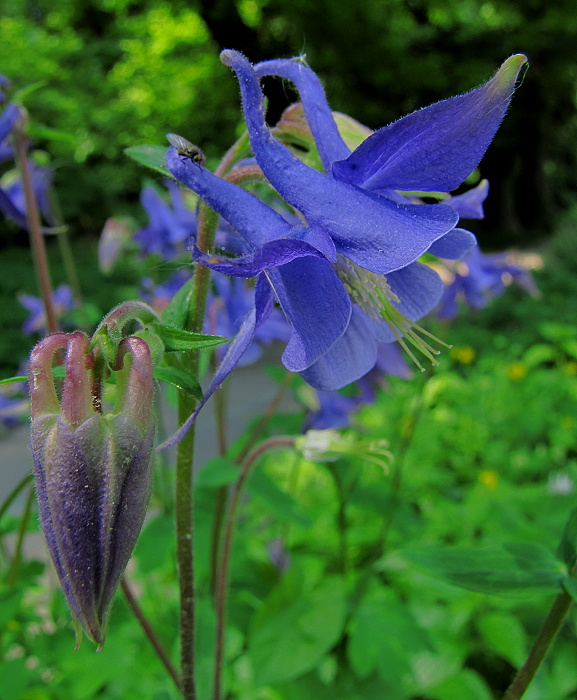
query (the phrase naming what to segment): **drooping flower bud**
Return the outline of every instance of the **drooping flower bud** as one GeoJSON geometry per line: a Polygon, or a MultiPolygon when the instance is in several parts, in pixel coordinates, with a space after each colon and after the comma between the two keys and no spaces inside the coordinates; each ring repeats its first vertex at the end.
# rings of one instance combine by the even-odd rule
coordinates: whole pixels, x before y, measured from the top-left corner
{"type": "Polygon", "coordinates": [[[41,523],[52,559],[71,610],[90,638],[102,647],[104,641],[107,616],[112,598],[141,530],[150,492],[152,474],[150,465],[154,434],[152,365],[148,345],[139,337],[128,337],[120,342],[113,370],[117,372],[116,405],[107,415],[102,413],[99,380],[93,370],[99,364],[86,335],[80,332],[51,334],[35,346],[30,357],[30,380],[32,407],[31,440],[41,523]],[[65,376],[59,398],[52,374],[53,359],[65,350],[65,376]]]}

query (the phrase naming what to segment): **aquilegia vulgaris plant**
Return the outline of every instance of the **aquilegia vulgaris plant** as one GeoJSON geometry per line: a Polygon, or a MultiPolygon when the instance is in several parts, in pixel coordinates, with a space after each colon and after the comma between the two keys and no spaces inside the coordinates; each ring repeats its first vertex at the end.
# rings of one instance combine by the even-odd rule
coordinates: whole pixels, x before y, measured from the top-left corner
{"type": "MultiPolygon", "coordinates": [[[[101,268],[108,274],[125,251],[146,271],[139,280],[141,301],[127,301],[110,311],[93,333],[60,331],[45,258],[38,258],[44,308],[34,301],[33,331],[49,330],[30,355],[31,443],[41,526],[80,641],[83,631],[100,649],[114,633],[113,597],[119,587],[184,700],[268,697],[356,697],[446,697],[424,625],[417,624],[403,597],[390,592],[389,576],[408,562],[455,584],[485,592],[562,587],[540,639],[505,697],[519,700],[575,597],[577,516],[571,516],[556,558],[531,543],[475,550],[400,547],[418,531],[417,520],[436,506],[429,501],[407,508],[401,497],[401,464],[426,401],[426,373],[413,406],[407,408],[396,456],[384,436],[334,432],[353,424],[361,408],[378,401],[385,375],[406,379],[436,361],[444,342],[418,323],[441,302],[445,285],[436,270],[453,270],[453,285],[446,293],[440,315],[454,315],[459,295],[478,308],[503,289],[504,274],[524,279],[522,271],[482,256],[465,220],[482,218],[489,182],[473,176],[508,110],[526,56],[518,53],[505,60],[492,79],[469,92],[428,106],[373,132],[346,115],[332,112],[319,79],[302,57],[252,63],[241,53],[227,48],[220,57],[238,82],[246,130],[215,167],[185,135],[168,134],[169,146],[134,146],[127,153],[168,180],[167,193],[149,180],[140,195],[149,222],[139,229],[126,219],[109,219],[99,250],[101,268]],[[175,456],[173,499],[154,507],[175,518],[179,611],[179,669],[171,661],[171,614],[164,615],[157,635],[123,576],[144,523],[156,460],[168,463],[175,456]],[[234,369],[256,362],[274,341],[283,345],[280,389],[263,415],[235,445],[228,446],[226,396],[217,390],[234,369]],[[243,569],[234,591],[244,607],[226,627],[233,533],[246,486],[285,521],[254,556],[255,569],[267,571],[258,594],[246,589],[252,572],[243,569]],[[291,449],[295,460],[286,482],[295,489],[304,464],[321,462],[336,504],[315,523],[269,477],[252,469],[262,454],[275,448],[291,449]],[[195,420],[211,396],[214,400],[220,456],[198,473],[194,468],[195,420]],[[290,80],[301,101],[289,107],[275,126],[267,124],[261,78],[290,80]],[[289,387],[308,410],[300,436],[301,425],[272,415],[289,387]],[[307,539],[324,528],[336,553],[327,567],[312,565],[307,539]],[[359,463],[370,464],[390,486],[384,497],[359,484],[359,463]],[[395,515],[401,522],[393,565],[385,557],[395,515]],[[176,404],[176,429],[160,410],[167,400],[176,404]],[[372,644],[383,627],[395,632],[389,645],[372,644]],[[372,539],[360,528],[349,538],[350,524],[358,520],[379,535],[372,539]],[[367,507],[379,514],[377,526],[364,524],[367,507]],[[342,681],[346,663],[353,667],[355,682],[342,681]],[[267,599],[265,592],[273,580],[277,586],[267,599]]],[[[43,233],[56,230],[44,197],[51,186],[49,174],[28,162],[21,105],[8,103],[0,117],[0,149],[7,160],[18,145],[23,176],[0,188],[0,211],[33,234],[40,251],[43,233]]],[[[163,591],[174,571],[149,579],[163,591]]],[[[80,305],[80,298],[68,292],[66,309],[80,305]]],[[[266,530],[274,519],[268,515],[255,528],[266,530]]],[[[453,686],[451,698],[465,685],[453,686]]]]}

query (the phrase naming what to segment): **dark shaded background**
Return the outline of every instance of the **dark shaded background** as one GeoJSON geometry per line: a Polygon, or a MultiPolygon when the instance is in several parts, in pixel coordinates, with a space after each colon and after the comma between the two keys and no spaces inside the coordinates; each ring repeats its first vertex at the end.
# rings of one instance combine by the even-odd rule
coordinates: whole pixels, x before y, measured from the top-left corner
{"type": "MultiPolygon", "coordinates": [[[[49,0],[3,0],[0,23],[0,72],[10,77],[18,89],[40,80],[45,83],[24,100],[35,123],[58,130],[48,138],[42,130],[35,131],[35,146],[46,151],[56,171],[56,185],[65,219],[73,229],[98,235],[107,216],[124,213],[143,218],[137,199],[146,173],[123,155],[122,148],[143,143],[165,143],[164,134],[169,131],[185,134],[215,160],[232,142],[241,120],[235,78],[217,61],[221,47],[241,49],[252,61],[303,54],[324,81],[331,105],[375,129],[425,104],[471,89],[488,79],[507,56],[518,51],[528,54],[531,64],[496,141],[482,163],[482,175],[492,182],[485,220],[475,228],[484,248],[528,247],[553,235],[557,218],[574,202],[577,123],[575,115],[577,15],[575,0],[506,2],[475,0],[354,0],[339,3],[326,0],[198,0],[194,2],[165,2],[161,0],[76,0],[55,4],[49,0]]],[[[272,80],[266,82],[271,124],[294,97],[290,87],[272,80]]],[[[26,241],[17,229],[6,225],[0,235],[0,246],[26,241]]]]}

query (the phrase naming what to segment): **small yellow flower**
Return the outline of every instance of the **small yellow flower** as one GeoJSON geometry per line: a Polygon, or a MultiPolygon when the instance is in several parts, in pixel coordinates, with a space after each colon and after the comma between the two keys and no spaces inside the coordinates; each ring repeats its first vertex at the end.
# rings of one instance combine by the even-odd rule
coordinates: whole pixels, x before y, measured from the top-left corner
{"type": "Polygon", "coordinates": [[[492,470],[482,470],[479,475],[479,480],[487,489],[491,490],[495,490],[497,486],[498,482],[498,475],[496,471],[492,470]]]}
{"type": "Polygon", "coordinates": [[[458,346],[452,348],[450,352],[450,356],[456,361],[462,364],[471,364],[475,359],[476,355],[475,351],[472,347],[468,346],[464,346],[460,347],[458,346]]]}
{"type": "Polygon", "coordinates": [[[563,429],[568,431],[572,429],[574,425],[574,419],[570,416],[563,416],[560,420],[560,424],[563,429]]]}
{"type": "Polygon", "coordinates": [[[517,362],[508,366],[506,370],[508,378],[514,381],[520,381],[526,376],[527,372],[527,365],[521,362],[517,362]]]}

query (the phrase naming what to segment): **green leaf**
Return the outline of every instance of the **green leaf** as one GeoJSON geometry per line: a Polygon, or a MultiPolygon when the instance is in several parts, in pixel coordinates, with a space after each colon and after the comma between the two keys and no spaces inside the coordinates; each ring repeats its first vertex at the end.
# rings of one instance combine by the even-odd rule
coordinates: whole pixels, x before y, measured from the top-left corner
{"type": "Polygon", "coordinates": [[[176,293],[172,298],[162,314],[162,319],[163,323],[181,329],[185,327],[190,308],[190,302],[194,281],[192,276],[176,293]]]}
{"type": "Polygon", "coordinates": [[[304,526],[310,526],[311,522],[310,518],[300,512],[294,499],[279,488],[271,477],[261,469],[256,469],[251,476],[248,482],[247,487],[251,494],[262,501],[279,519],[304,526]]]}
{"type": "Polygon", "coordinates": [[[224,343],[227,339],[220,336],[205,335],[200,333],[194,333],[171,326],[160,324],[152,324],[151,328],[161,339],[166,351],[179,351],[196,350],[210,347],[224,343]]]}
{"type": "Polygon", "coordinates": [[[520,542],[508,544],[498,547],[450,547],[430,545],[418,546],[398,551],[398,555],[425,573],[454,585],[474,591],[483,593],[506,596],[526,596],[557,589],[566,572],[561,564],[547,548],[540,544],[520,542]]]}
{"type": "Polygon", "coordinates": [[[540,343],[532,346],[525,352],[522,358],[522,362],[531,368],[533,368],[540,364],[553,361],[557,358],[557,353],[554,347],[550,345],[540,343]]]}
{"type": "Polygon", "coordinates": [[[486,647],[499,656],[507,660],[514,667],[519,668],[526,659],[527,651],[527,637],[524,627],[515,616],[507,612],[492,611],[481,615],[476,624],[486,647]]]}
{"type": "Polygon", "coordinates": [[[203,397],[203,393],[199,383],[194,377],[184,370],[173,367],[156,367],[153,374],[156,379],[172,384],[178,388],[183,390],[192,395],[200,401],[203,397]]]}
{"type": "Polygon", "coordinates": [[[571,512],[567,523],[565,527],[557,553],[558,558],[565,562],[570,570],[573,567],[577,560],[577,508],[574,508],[571,512]]]}
{"type": "Polygon", "coordinates": [[[317,666],[325,655],[341,637],[345,621],[346,603],[344,582],[338,576],[326,577],[312,592],[291,591],[294,597],[287,599],[287,590],[281,588],[270,597],[256,615],[249,640],[249,652],[255,675],[255,682],[259,685],[286,682],[304,674],[317,666]]]}
{"type": "Polygon", "coordinates": [[[140,164],[159,172],[164,176],[172,177],[165,163],[167,147],[155,145],[141,145],[139,146],[134,146],[124,149],[124,153],[140,164]]]}
{"type": "Polygon", "coordinates": [[[196,487],[207,487],[211,488],[234,483],[238,478],[240,472],[239,466],[234,464],[229,457],[217,457],[207,462],[198,474],[195,481],[196,487]]]}
{"type": "Polygon", "coordinates": [[[577,601],[577,579],[571,577],[567,577],[562,580],[562,584],[563,588],[567,594],[571,596],[576,603],[577,601]]]}
{"type": "Polygon", "coordinates": [[[493,696],[485,680],[474,671],[470,669],[465,668],[460,670],[457,674],[433,688],[427,689],[427,697],[436,700],[480,700],[492,700],[493,696]]]}
{"type": "Polygon", "coordinates": [[[174,540],[174,524],[169,516],[159,515],[150,520],[145,526],[139,538],[135,549],[134,556],[138,563],[138,569],[143,574],[148,574],[159,569],[172,561],[175,547],[174,540]]]}
{"type": "Polygon", "coordinates": [[[40,140],[48,140],[65,142],[70,143],[76,143],[77,140],[75,136],[64,131],[51,128],[40,124],[30,123],[27,128],[27,135],[32,138],[40,140]]]}
{"type": "Polygon", "coordinates": [[[427,639],[425,634],[418,626],[405,605],[398,602],[390,590],[376,589],[363,598],[351,619],[348,629],[348,638],[347,655],[352,668],[360,678],[366,678],[377,669],[382,679],[394,685],[400,685],[403,675],[410,672],[412,656],[427,648],[427,639]]]}

